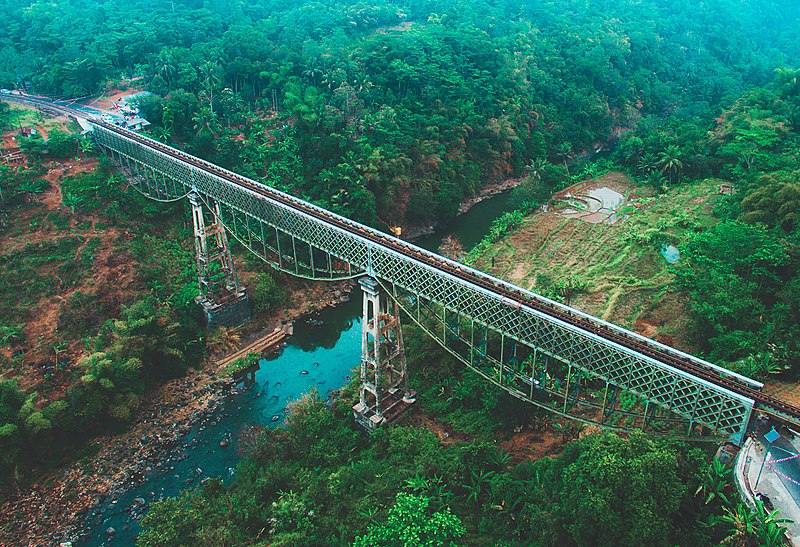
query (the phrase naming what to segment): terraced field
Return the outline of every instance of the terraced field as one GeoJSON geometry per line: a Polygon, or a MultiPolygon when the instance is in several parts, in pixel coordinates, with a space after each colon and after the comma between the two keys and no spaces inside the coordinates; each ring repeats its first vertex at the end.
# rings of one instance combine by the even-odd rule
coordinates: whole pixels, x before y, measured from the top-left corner
{"type": "Polygon", "coordinates": [[[627,197],[620,210],[630,216],[614,224],[590,223],[561,215],[562,205],[531,215],[514,231],[495,245],[476,262],[477,267],[528,289],[569,303],[575,307],[678,347],[691,350],[684,296],[673,290],[673,274],[660,252],[663,244],[680,245],[690,231],[702,229],[716,222],[712,214],[713,206],[720,199],[718,182],[712,179],[690,186],[677,186],[655,197],[651,189],[639,187],[623,173],[611,172],[594,181],[585,181],[571,189],[575,194],[575,188],[610,187],[627,197]]]}

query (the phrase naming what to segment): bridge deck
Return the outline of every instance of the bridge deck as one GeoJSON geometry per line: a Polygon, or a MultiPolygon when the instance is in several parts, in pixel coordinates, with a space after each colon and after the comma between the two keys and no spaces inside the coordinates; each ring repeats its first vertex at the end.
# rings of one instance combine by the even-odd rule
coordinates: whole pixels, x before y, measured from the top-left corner
{"type": "Polygon", "coordinates": [[[503,381],[504,354],[492,357],[476,345],[476,333],[483,329],[483,343],[490,333],[548,355],[586,374],[633,393],[685,419],[741,441],[754,407],[793,424],[800,424],[800,408],[760,392],[760,383],[470,268],[226,170],[141,135],[95,120],[89,120],[96,142],[137,179],[151,198],[169,200],[178,199],[194,190],[208,203],[220,203],[223,224],[246,246],[281,269],[311,275],[343,273],[331,258],[346,263],[348,275],[353,267],[381,279],[395,295],[406,294],[419,313],[420,303],[434,303],[430,308],[443,325],[454,317],[457,325],[443,328],[441,343],[453,332],[472,347],[459,357],[491,381],[514,393],[507,381],[503,381]],[[305,263],[300,265],[298,247],[308,246],[305,263]],[[462,337],[460,324],[469,324],[471,339],[462,337]],[[327,259],[327,269],[321,265],[320,256],[327,259]]]}

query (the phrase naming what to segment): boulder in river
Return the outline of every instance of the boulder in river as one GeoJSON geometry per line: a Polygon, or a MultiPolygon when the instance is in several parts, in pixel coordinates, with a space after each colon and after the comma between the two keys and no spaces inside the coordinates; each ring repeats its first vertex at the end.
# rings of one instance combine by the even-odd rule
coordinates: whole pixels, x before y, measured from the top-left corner
{"type": "Polygon", "coordinates": [[[110,536],[115,534],[116,532],[116,531],[113,527],[109,527],[106,529],[106,533],[110,536]]]}
{"type": "Polygon", "coordinates": [[[223,438],[219,443],[219,446],[223,448],[229,446],[230,442],[227,438],[223,438]]]}

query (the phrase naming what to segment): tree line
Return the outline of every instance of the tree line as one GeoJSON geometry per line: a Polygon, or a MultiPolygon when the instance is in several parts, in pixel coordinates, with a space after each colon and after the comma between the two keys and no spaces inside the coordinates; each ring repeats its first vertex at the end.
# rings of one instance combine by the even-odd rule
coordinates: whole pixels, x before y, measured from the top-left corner
{"type": "MultiPolygon", "coordinates": [[[[460,200],[474,193],[481,184],[523,174],[524,167],[538,160],[567,161],[602,147],[621,129],[634,126],[644,116],[663,116],[679,110],[707,114],[751,84],[765,83],[776,66],[798,62],[791,35],[798,13],[773,1],[757,6],[724,0],[702,3],[580,1],[554,2],[312,2],[263,0],[233,7],[216,2],[126,3],[76,1],[65,5],[4,0],[7,23],[0,32],[0,82],[65,97],[89,96],[120,84],[120,77],[138,77],[154,95],[142,105],[157,137],[185,146],[195,153],[367,223],[380,225],[417,224],[453,218],[460,200]]],[[[677,163],[664,174],[675,177],[677,163]]]]}

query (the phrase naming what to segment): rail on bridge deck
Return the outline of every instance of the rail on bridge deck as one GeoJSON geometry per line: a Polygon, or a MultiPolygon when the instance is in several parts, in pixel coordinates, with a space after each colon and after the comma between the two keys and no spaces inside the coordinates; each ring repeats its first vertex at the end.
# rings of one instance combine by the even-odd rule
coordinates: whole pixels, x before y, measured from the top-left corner
{"type": "MultiPolygon", "coordinates": [[[[316,279],[338,279],[368,274],[378,279],[384,291],[392,296],[407,314],[451,353],[483,377],[517,397],[549,411],[581,421],[615,429],[645,428],[664,435],[693,437],[708,430],[738,443],[743,440],[754,408],[795,424],[800,423],[800,410],[760,393],[761,384],[646,338],[424,250],[135,133],[90,118],[94,140],[128,176],[134,186],[152,200],[175,201],[195,192],[236,240],[277,269],[298,276],[316,279]]],[[[85,117],[82,113],[70,112],[75,117],[85,117]]]]}

